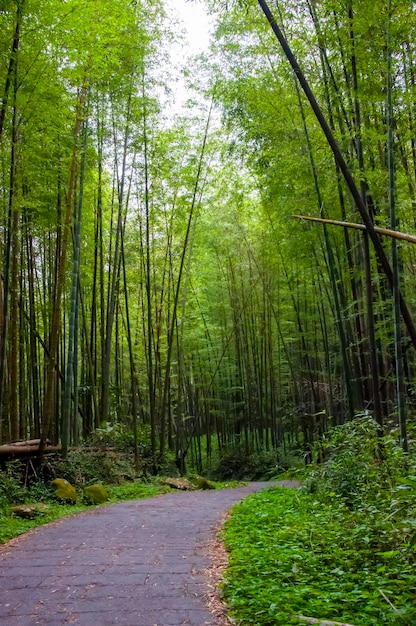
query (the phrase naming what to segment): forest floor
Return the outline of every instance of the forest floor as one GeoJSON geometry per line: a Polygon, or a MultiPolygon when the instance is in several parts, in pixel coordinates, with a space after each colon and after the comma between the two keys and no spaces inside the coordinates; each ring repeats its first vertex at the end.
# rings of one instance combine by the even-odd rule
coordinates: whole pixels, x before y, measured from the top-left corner
{"type": "Polygon", "coordinates": [[[220,571],[224,555],[215,543],[215,536],[224,515],[231,506],[249,494],[277,484],[287,487],[298,487],[296,481],[282,481],[278,483],[252,483],[235,489],[173,493],[146,500],[130,501],[99,508],[40,527],[0,547],[0,622],[5,626],[58,626],[70,624],[110,626],[121,624],[128,626],[178,626],[186,624],[197,626],[223,624],[224,618],[215,599],[216,570],[220,571]]]}

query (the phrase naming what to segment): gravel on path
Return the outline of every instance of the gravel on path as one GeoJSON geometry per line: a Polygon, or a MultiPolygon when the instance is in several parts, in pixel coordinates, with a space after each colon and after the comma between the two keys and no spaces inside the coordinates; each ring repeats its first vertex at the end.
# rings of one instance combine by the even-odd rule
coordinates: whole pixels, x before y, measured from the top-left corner
{"type": "Polygon", "coordinates": [[[252,483],[237,489],[204,491],[176,492],[146,500],[130,501],[99,508],[43,526],[0,547],[0,626],[60,626],[74,624],[85,626],[184,626],[213,626],[216,622],[205,601],[210,586],[205,571],[210,566],[207,547],[218,529],[219,521],[229,507],[251,493],[278,484],[287,487],[297,487],[297,482],[283,481],[279,483],[252,483]]]}

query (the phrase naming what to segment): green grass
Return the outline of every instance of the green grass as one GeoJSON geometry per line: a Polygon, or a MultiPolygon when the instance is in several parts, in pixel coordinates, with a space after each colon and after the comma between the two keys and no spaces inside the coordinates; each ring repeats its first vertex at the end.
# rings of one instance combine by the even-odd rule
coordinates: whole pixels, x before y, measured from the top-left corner
{"type": "Polygon", "coordinates": [[[300,615],[349,623],[359,626],[416,625],[416,592],[415,547],[402,542],[394,520],[383,516],[360,515],[350,510],[341,498],[334,497],[332,502],[319,501],[313,494],[276,487],[251,496],[233,508],[232,516],[226,524],[225,541],[230,553],[230,563],[224,587],[224,596],[231,609],[231,615],[240,625],[279,626],[301,623],[297,620],[291,620],[289,616],[300,615]]]}
{"type": "Polygon", "coordinates": [[[66,516],[81,512],[89,508],[85,505],[53,504],[49,504],[48,510],[33,520],[23,519],[8,513],[7,510],[0,511],[0,544],[4,543],[15,537],[24,533],[36,527],[66,516]]]}
{"type": "MultiPolygon", "coordinates": [[[[82,512],[92,508],[92,506],[104,506],[109,504],[127,500],[132,500],[150,498],[171,491],[165,485],[157,483],[144,483],[136,481],[117,486],[110,486],[106,487],[110,495],[110,499],[102,505],[92,505],[82,502],[74,504],[66,504],[44,499],[48,506],[47,512],[41,514],[33,520],[22,519],[13,515],[10,511],[9,507],[3,507],[0,511],[0,544],[4,543],[15,537],[24,533],[34,528],[67,516],[82,512]]],[[[26,503],[30,503],[30,498],[26,498],[26,503]]]]}

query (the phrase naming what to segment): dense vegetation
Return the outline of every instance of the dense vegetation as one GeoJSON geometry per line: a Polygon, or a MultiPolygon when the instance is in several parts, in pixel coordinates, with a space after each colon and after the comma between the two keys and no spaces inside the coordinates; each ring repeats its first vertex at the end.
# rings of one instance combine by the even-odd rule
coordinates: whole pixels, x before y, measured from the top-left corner
{"type": "Polygon", "coordinates": [[[231,552],[224,593],[237,624],[281,625],[305,623],[294,616],[312,617],[318,620],[331,620],[358,626],[414,624],[416,617],[414,598],[416,582],[416,519],[415,515],[416,493],[415,460],[412,458],[412,478],[405,478],[408,462],[399,446],[388,436],[383,441],[384,461],[380,463],[377,423],[367,418],[359,418],[335,430],[327,444],[333,449],[330,460],[309,472],[300,491],[276,488],[251,496],[235,507],[226,527],[225,541],[231,552]]]}

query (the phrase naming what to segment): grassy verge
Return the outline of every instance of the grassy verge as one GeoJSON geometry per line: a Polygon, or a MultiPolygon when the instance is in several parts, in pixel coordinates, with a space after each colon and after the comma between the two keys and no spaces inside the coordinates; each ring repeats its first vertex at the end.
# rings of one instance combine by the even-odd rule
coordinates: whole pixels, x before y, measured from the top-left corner
{"type": "Polygon", "coordinates": [[[285,626],[302,622],[289,616],[299,615],[353,624],[357,626],[384,625],[396,626],[416,624],[416,594],[415,547],[403,541],[403,532],[407,531],[391,516],[372,517],[371,512],[357,512],[348,507],[344,500],[333,494],[332,501],[326,502],[311,494],[280,488],[273,488],[249,497],[233,508],[233,514],[226,524],[225,541],[230,552],[230,563],[224,588],[224,596],[231,609],[231,614],[238,625],[253,624],[264,626],[285,626]]]}
{"type": "MultiPolygon", "coordinates": [[[[46,500],[48,508],[34,519],[22,519],[11,514],[8,507],[0,508],[0,544],[4,543],[15,537],[24,533],[31,529],[70,515],[76,514],[92,508],[90,504],[83,503],[71,504],[66,504],[51,500],[46,500]]],[[[170,491],[169,487],[156,483],[144,483],[136,481],[117,486],[111,486],[107,487],[110,497],[108,501],[102,505],[93,505],[96,506],[103,506],[121,501],[148,498],[170,491]]],[[[25,502],[30,503],[32,499],[28,498],[25,502]]]]}

